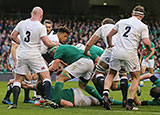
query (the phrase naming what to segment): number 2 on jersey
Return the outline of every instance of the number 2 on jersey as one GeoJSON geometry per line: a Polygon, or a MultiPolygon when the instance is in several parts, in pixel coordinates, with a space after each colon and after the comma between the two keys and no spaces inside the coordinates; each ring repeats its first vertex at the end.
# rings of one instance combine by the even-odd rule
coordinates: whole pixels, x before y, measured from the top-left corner
{"type": "Polygon", "coordinates": [[[123,37],[128,37],[128,33],[130,32],[131,28],[130,26],[126,26],[125,29],[126,31],[123,35],[123,37]]]}
{"type": "Polygon", "coordinates": [[[30,36],[31,32],[30,31],[26,31],[26,37],[24,39],[25,42],[29,42],[30,40],[30,36]]]}

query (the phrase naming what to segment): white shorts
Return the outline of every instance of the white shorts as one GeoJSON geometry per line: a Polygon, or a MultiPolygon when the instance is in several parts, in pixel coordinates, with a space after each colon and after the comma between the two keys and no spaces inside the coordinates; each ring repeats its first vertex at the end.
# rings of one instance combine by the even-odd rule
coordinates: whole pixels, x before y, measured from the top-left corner
{"type": "Polygon", "coordinates": [[[91,106],[92,102],[93,99],[95,101],[97,105],[99,105],[99,101],[95,98],[93,97],[85,96],[83,92],[81,92],[83,91],[77,88],[72,88],[72,89],[74,93],[74,102],[75,106],[91,106]]]}
{"type": "Polygon", "coordinates": [[[112,58],[111,59],[110,64],[110,68],[118,71],[121,69],[121,66],[125,66],[126,70],[130,72],[140,71],[140,66],[138,57],[134,58],[136,59],[124,60],[123,60],[112,58]]]}
{"type": "Polygon", "coordinates": [[[37,58],[25,59],[18,58],[16,66],[16,73],[21,75],[25,75],[28,74],[29,70],[30,71],[34,73],[38,73],[46,71],[48,71],[48,68],[46,64],[45,63],[44,59],[41,57],[37,58]]]}
{"type": "Polygon", "coordinates": [[[100,61],[102,61],[107,64],[111,63],[110,62],[112,49],[110,48],[107,49],[107,47],[102,55],[101,54],[100,61]]]}
{"type": "Polygon", "coordinates": [[[148,68],[154,68],[154,59],[150,59],[147,61],[146,62],[144,58],[142,61],[142,66],[146,66],[148,68]]]}
{"type": "Polygon", "coordinates": [[[79,60],[73,63],[65,68],[63,69],[65,70],[69,73],[74,77],[79,78],[81,77],[88,81],[90,80],[92,73],[92,72],[94,68],[94,64],[92,60],[90,59],[84,58],[80,58],[79,60]]]}

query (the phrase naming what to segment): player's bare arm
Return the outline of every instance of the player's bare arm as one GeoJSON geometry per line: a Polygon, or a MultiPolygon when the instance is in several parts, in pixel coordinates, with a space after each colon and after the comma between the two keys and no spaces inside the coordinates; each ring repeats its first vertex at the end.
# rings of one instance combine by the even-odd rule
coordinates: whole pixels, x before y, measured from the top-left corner
{"type": "Polygon", "coordinates": [[[12,43],[11,50],[12,57],[14,62],[14,68],[16,65],[16,60],[17,62],[16,55],[16,49],[18,46],[18,44],[12,43]]]}
{"type": "Polygon", "coordinates": [[[19,32],[18,33],[15,29],[11,34],[11,38],[15,43],[20,44],[20,41],[17,36],[18,36],[19,32]]]}
{"type": "Polygon", "coordinates": [[[94,35],[93,35],[86,44],[84,52],[85,55],[88,55],[88,53],[87,53],[90,49],[92,45],[93,45],[98,41],[99,37],[100,36],[94,35]]]}
{"type": "Polygon", "coordinates": [[[155,48],[151,48],[151,52],[149,56],[148,55],[147,59],[151,59],[149,58],[153,56],[155,52],[155,48]]]}
{"type": "Polygon", "coordinates": [[[61,104],[60,105],[64,107],[73,107],[74,106],[73,103],[72,103],[69,101],[62,99],[61,100],[61,104]]]}
{"type": "Polygon", "coordinates": [[[116,34],[118,32],[114,29],[112,29],[106,37],[107,39],[108,47],[113,47],[114,45],[112,43],[112,36],[116,34]]]}
{"type": "Polygon", "coordinates": [[[151,51],[151,42],[149,38],[143,38],[142,40],[144,44],[145,47],[150,51],[151,51]]]}
{"type": "Polygon", "coordinates": [[[52,47],[56,45],[60,45],[61,44],[57,42],[53,42],[46,36],[42,36],[41,39],[46,46],[48,47],[52,47]]]}

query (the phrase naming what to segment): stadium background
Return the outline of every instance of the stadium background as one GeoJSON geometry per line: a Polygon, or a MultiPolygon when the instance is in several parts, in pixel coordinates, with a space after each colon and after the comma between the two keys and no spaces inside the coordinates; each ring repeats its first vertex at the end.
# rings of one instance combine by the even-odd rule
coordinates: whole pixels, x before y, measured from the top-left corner
{"type": "MultiPolygon", "coordinates": [[[[148,24],[150,35],[150,40],[154,42],[156,47],[155,57],[155,71],[158,75],[160,71],[160,63],[159,65],[160,59],[160,19],[159,21],[160,15],[159,5],[160,1],[158,0],[151,0],[153,1],[145,0],[24,0],[0,0],[0,72],[1,72],[0,76],[4,75],[6,72],[5,76],[9,76],[11,71],[8,61],[8,57],[10,52],[11,42],[9,38],[10,37],[10,33],[13,29],[19,20],[24,19],[30,16],[31,9],[35,6],[41,6],[44,10],[44,16],[43,20],[46,19],[51,19],[54,23],[53,27],[56,31],[57,26],[64,25],[73,30],[69,38],[68,44],[76,45],[77,43],[81,43],[85,44],[98,27],[101,26],[101,21],[106,17],[110,17],[117,21],[122,18],[130,17],[131,10],[134,6],[139,4],[144,6],[146,11],[145,15],[146,15],[143,21],[144,23],[148,24]]],[[[102,40],[100,40],[95,44],[104,48],[105,46],[102,40]]]]}

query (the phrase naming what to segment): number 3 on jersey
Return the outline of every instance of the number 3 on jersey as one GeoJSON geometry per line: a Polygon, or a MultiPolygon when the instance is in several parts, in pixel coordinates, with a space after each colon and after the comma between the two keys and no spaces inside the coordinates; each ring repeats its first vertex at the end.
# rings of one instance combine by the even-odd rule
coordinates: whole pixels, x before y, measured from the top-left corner
{"type": "Polygon", "coordinates": [[[128,37],[128,33],[130,32],[131,28],[130,26],[126,26],[125,29],[126,31],[123,35],[123,37],[128,37]]]}
{"type": "Polygon", "coordinates": [[[26,37],[24,39],[25,42],[29,42],[30,41],[30,37],[31,33],[30,31],[26,31],[26,37]]]}

